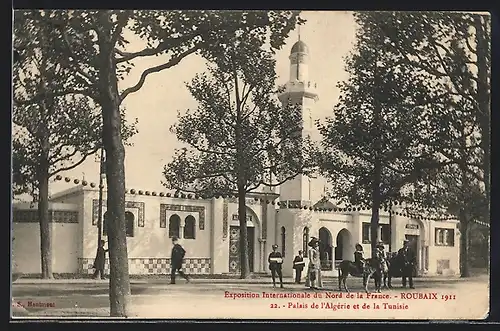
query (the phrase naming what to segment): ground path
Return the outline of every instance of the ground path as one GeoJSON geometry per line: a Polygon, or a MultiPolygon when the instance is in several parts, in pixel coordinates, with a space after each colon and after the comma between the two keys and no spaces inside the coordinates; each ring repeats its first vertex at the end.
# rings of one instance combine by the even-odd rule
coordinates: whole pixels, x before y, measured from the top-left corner
{"type": "MultiPolygon", "coordinates": [[[[458,279],[443,279],[419,278],[415,280],[416,290],[402,289],[400,280],[393,281],[395,289],[382,291],[389,296],[383,299],[356,298],[357,293],[362,293],[361,279],[351,278],[347,281],[355,298],[347,298],[344,293],[339,299],[336,279],[326,279],[324,290],[318,291],[305,290],[303,285],[292,284],[288,279],[284,289],[273,289],[267,278],[256,280],[223,280],[195,279],[190,284],[181,280],[175,285],[168,284],[168,280],[132,281],[131,286],[134,316],[145,318],[198,318],[305,319],[399,318],[436,319],[476,319],[485,317],[489,304],[488,278],[483,276],[466,280],[458,279]],[[289,298],[263,298],[263,292],[280,295],[285,295],[289,298]],[[407,299],[409,293],[420,293],[421,299],[407,299]],[[229,298],[226,292],[234,295],[240,298],[229,298]],[[258,294],[261,298],[249,298],[258,294]],[[361,305],[359,309],[354,308],[357,304],[361,305]],[[311,308],[316,303],[319,307],[311,308]],[[366,308],[361,308],[364,303],[366,308]]],[[[39,280],[20,279],[12,287],[14,300],[26,307],[32,317],[63,317],[77,316],[100,317],[109,316],[108,281],[76,280],[58,280],[50,282],[39,280]],[[51,307],[33,307],[38,305],[51,307]]]]}

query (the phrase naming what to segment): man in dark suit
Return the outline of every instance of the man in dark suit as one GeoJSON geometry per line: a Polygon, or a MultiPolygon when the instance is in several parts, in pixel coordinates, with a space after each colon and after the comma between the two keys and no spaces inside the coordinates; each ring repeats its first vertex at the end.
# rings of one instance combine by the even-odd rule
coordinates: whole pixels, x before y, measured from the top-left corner
{"type": "Polygon", "coordinates": [[[300,284],[301,278],[301,274],[304,268],[305,264],[305,263],[303,260],[303,255],[302,251],[299,251],[297,256],[295,256],[293,263],[293,269],[295,269],[295,282],[296,284],[300,284]]]}
{"type": "Polygon", "coordinates": [[[182,246],[178,243],[178,238],[174,237],[172,240],[173,246],[171,256],[171,284],[175,284],[175,282],[176,272],[177,272],[188,282],[189,282],[189,278],[188,277],[182,270],[182,265],[184,257],[186,252],[182,246]]]}
{"type": "Polygon", "coordinates": [[[268,260],[269,264],[269,270],[270,268],[273,283],[273,287],[276,287],[276,274],[278,275],[280,283],[280,287],[283,288],[282,271],[282,267],[283,259],[281,253],[277,251],[278,247],[275,243],[272,247],[273,251],[269,254],[268,260]]]}
{"type": "Polygon", "coordinates": [[[100,278],[101,279],[105,279],[104,270],[105,270],[105,266],[106,254],[108,250],[104,248],[105,242],[104,240],[101,240],[98,247],[96,256],[93,267],[94,267],[95,271],[92,278],[96,279],[100,278]]]}
{"type": "Polygon", "coordinates": [[[402,283],[403,287],[406,287],[407,279],[408,278],[410,288],[414,289],[413,278],[413,271],[416,264],[416,259],[415,252],[410,248],[410,244],[409,240],[404,240],[403,244],[403,248],[401,248],[398,252],[401,258],[403,263],[402,268],[402,283]]]}

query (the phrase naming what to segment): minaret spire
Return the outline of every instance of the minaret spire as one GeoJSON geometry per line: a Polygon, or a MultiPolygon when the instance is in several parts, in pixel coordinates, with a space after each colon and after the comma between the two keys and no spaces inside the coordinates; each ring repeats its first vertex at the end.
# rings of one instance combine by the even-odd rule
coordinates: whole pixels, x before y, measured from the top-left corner
{"type": "MultiPolygon", "coordinates": [[[[309,48],[301,39],[301,27],[297,24],[297,35],[298,39],[291,48],[289,57],[290,63],[290,77],[285,86],[285,91],[279,95],[279,99],[285,108],[291,105],[297,105],[300,107],[301,115],[304,124],[301,131],[301,137],[311,136],[313,132],[312,113],[312,108],[317,100],[318,96],[315,88],[315,84],[310,81],[308,75],[309,53],[309,48]]],[[[280,185],[280,201],[291,201],[298,202],[302,205],[310,205],[312,192],[311,188],[312,182],[308,176],[300,173],[297,177],[280,185]]]]}

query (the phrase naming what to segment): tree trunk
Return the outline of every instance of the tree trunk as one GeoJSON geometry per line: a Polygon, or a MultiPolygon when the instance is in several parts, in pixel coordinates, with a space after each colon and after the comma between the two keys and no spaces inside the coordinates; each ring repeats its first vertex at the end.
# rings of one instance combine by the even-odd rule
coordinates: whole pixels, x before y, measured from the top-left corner
{"type": "Polygon", "coordinates": [[[380,97],[378,88],[379,81],[378,62],[379,52],[377,49],[374,66],[373,107],[373,123],[375,142],[374,146],[375,158],[372,181],[372,207],[371,230],[371,254],[372,258],[375,258],[376,248],[378,241],[379,217],[381,202],[381,194],[380,189],[382,170],[382,162],[381,145],[382,143],[380,139],[381,134],[380,131],[380,124],[382,120],[381,114],[382,110],[379,97],[380,97]]]}
{"type": "Polygon", "coordinates": [[[125,213],[125,179],[124,162],[125,152],[121,134],[121,121],[119,108],[120,100],[117,84],[114,45],[112,41],[112,28],[111,15],[109,11],[101,12],[100,51],[101,70],[100,75],[100,92],[103,120],[103,141],[106,154],[107,208],[108,240],[110,268],[110,313],[112,317],[129,317],[131,295],[129,277],[125,213]]]}
{"type": "Polygon", "coordinates": [[[462,209],[460,212],[460,274],[462,278],[470,277],[469,258],[468,253],[469,255],[469,226],[467,218],[464,210],[462,209]]]}
{"type": "Polygon", "coordinates": [[[243,188],[238,188],[238,212],[240,227],[240,238],[239,242],[240,246],[240,268],[241,274],[240,278],[243,279],[249,278],[250,274],[248,244],[248,234],[246,220],[246,190],[243,188]]]}
{"type": "Polygon", "coordinates": [[[459,141],[460,145],[460,161],[459,166],[461,174],[461,198],[463,206],[461,207],[459,212],[460,230],[460,257],[459,255],[461,277],[470,277],[469,266],[469,225],[468,223],[469,215],[467,207],[470,197],[469,195],[470,187],[468,175],[467,156],[467,139],[465,133],[466,129],[464,124],[461,129],[463,134],[461,140],[459,141]]]}
{"type": "Polygon", "coordinates": [[[53,279],[52,264],[51,229],[49,213],[49,171],[48,152],[48,139],[42,143],[42,155],[38,169],[38,188],[39,192],[38,207],[38,213],[40,228],[40,241],[41,263],[41,271],[43,279],[53,279]]]}
{"type": "Polygon", "coordinates": [[[244,157],[247,146],[245,138],[241,133],[243,121],[242,118],[242,104],[240,98],[238,82],[238,76],[237,69],[233,67],[233,71],[236,99],[236,121],[235,132],[237,169],[238,211],[240,227],[240,236],[239,240],[240,250],[240,278],[243,279],[250,277],[249,263],[248,240],[248,233],[246,223],[246,190],[245,186],[246,182],[245,161],[244,157]]]}
{"type": "MultiPolygon", "coordinates": [[[[481,130],[481,147],[484,152],[482,166],[485,189],[486,195],[486,199],[489,206],[490,196],[490,86],[488,83],[488,65],[486,60],[487,54],[490,50],[489,43],[490,43],[485,34],[483,20],[481,16],[477,15],[474,19],[474,23],[476,31],[477,55],[478,84],[477,93],[479,108],[479,112],[478,117],[481,130]]],[[[489,207],[488,209],[488,215],[486,215],[487,219],[489,215],[489,207]]]]}
{"type": "MultiPolygon", "coordinates": [[[[50,133],[47,121],[48,115],[53,109],[53,99],[46,96],[40,104],[41,115],[37,135],[40,140],[40,154],[39,165],[37,170],[38,192],[38,214],[40,225],[40,242],[41,264],[42,279],[53,279],[52,264],[52,235],[49,213],[49,178],[50,164],[49,160],[50,154],[50,133]]],[[[41,73],[40,91],[44,94],[47,90],[47,83],[45,79],[46,75],[45,71],[49,63],[44,59],[40,67],[41,73]]],[[[45,35],[45,30],[41,37],[42,45],[46,44],[45,35]]]]}
{"type": "Polygon", "coordinates": [[[380,162],[377,161],[375,165],[373,175],[372,198],[372,206],[371,229],[371,254],[372,258],[375,258],[376,247],[378,242],[379,218],[380,209],[381,203],[380,184],[381,170],[380,162]]]}

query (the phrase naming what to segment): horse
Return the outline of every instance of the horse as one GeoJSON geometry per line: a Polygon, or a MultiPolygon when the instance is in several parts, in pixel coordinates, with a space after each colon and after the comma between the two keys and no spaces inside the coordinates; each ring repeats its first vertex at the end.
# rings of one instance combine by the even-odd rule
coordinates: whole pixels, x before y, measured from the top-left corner
{"type": "Polygon", "coordinates": [[[388,288],[392,288],[392,278],[396,278],[403,277],[403,270],[405,266],[405,262],[403,256],[401,256],[398,252],[394,252],[391,257],[388,258],[388,271],[387,276],[384,276],[384,288],[386,283],[385,278],[387,278],[387,286],[388,288]]]}
{"type": "Polygon", "coordinates": [[[376,258],[370,258],[365,260],[365,265],[361,274],[360,273],[357,265],[353,261],[345,260],[341,261],[338,268],[339,276],[338,274],[339,287],[339,291],[342,291],[342,284],[347,293],[349,291],[346,285],[346,280],[349,275],[356,277],[363,277],[363,285],[366,293],[369,293],[368,289],[368,285],[371,277],[373,277],[375,281],[375,289],[377,293],[381,293],[381,280],[382,276],[381,265],[380,260],[376,258]]]}

